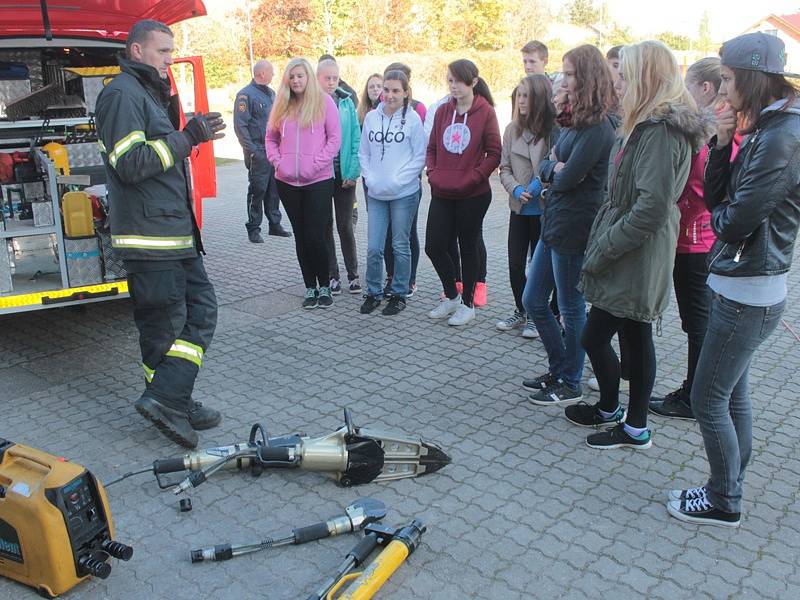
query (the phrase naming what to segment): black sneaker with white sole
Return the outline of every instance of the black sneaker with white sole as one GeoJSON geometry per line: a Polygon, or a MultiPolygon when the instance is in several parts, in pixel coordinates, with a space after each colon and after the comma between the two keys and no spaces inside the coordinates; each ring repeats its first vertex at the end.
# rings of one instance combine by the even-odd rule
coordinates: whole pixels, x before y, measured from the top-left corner
{"type": "Polygon", "coordinates": [[[371,295],[367,295],[364,300],[360,308],[361,314],[370,314],[377,308],[381,305],[381,299],[375,296],[371,295]]]}
{"type": "Polygon", "coordinates": [[[625,447],[629,447],[637,449],[649,449],[652,445],[651,438],[651,434],[648,429],[639,436],[635,437],[628,434],[625,430],[624,423],[619,423],[614,427],[598,433],[587,436],[586,442],[588,446],[597,449],[611,449],[625,447]]]}
{"type": "Polygon", "coordinates": [[[741,520],[741,514],[738,512],[733,513],[720,510],[712,505],[707,496],[703,496],[698,498],[668,501],[667,508],[669,514],[679,520],[690,523],[722,526],[729,527],[739,527],[741,520]]]}
{"type": "Polygon", "coordinates": [[[307,288],[302,305],[302,308],[307,309],[314,309],[318,307],[318,290],[314,288],[307,288]]]}
{"type": "Polygon", "coordinates": [[[694,421],[695,417],[692,411],[690,397],[683,387],[670,393],[663,397],[651,397],[649,404],[649,411],[660,416],[677,419],[694,421]]]}
{"type": "Polygon", "coordinates": [[[582,399],[582,392],[580,388],[573,388],[560,379],[553,386],[540,390],[529,396],[530,401],[534,404],[542,406],[558,405],[577,402],[582,399]]]}
{"type": "Polygon", "coordinates": [[[524,379],[521,386],[528,391],[535,392],[548,388],[556,384],[559,379],[549,372],[545,374],[532,379],[524,379]]]}
{"type": "Polygon", "coordinates": [[[670,490],[668,493],[669,500],[674,501],[678,501],[686,499],[691,500],[707,496],[706,486],[699,487],[686,489],[680,489],[670,490]]]}
{"type": "Polygon", "coordinates": [[[406,308],[406,303],[405,299],[399,296],[394,295],[389,298],[387,305],[382,311],[382,314],[386,316],[392,316],[397,314],[406,308]]]}
{"type": "Polygon", "coordinates": [[[595,427],[603,425],[620,423],[624,421],[626,412],[620,405],[611,417],[607,418],[600,414],[599,406],[599,402],[592,405],[582,402],[565,407],[565,416],[571,422],[577,425],[588,427],[595,427]]]}

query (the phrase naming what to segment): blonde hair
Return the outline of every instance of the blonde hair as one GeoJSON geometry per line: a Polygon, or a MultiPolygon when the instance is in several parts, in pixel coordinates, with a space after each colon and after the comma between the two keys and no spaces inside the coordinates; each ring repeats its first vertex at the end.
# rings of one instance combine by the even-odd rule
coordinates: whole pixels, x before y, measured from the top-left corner
{"type": "Polygon", "coordinates": [[[620,53],[623,76],[628,85],[627,90],[622,100],[622,109],[623,117],[622,130],[626,142],[635,126],[655,116],[662,115],[669,111],[671,105],[684,105],[697,112],[697,105],[686,88],[675,58],[667,46],[661,42],[651,40],[623,47],[620,53]]]}
{"type": "Polygon", "coordinates": [[[268,129],[278,130],[285,119],[291,116],[297,118],[301,127],[307,127],[322,120],[325,114],[324,94],[309,62],[302,58],[295,58],[290,60],[284,71],[269,118],[268,129]],[[289,87],[289,73],[298,66],[304,69],[307,79],[307,85],[301,100],[289,87]]]}

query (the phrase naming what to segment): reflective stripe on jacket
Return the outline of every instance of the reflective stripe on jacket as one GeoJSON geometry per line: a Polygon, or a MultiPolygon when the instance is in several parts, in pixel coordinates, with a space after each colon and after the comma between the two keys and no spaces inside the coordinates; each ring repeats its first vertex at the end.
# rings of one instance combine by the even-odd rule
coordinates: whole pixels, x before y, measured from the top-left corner
{"type": "Polygon", "coordinates": [[[170,93],[168,80],[162,80],[153,67],[120,58],[121,72],[102,91],[97,100],[96,118],[99,141],[106,169],[112,245],[122,258],[129,260],[174,260],[196,256],[202,249],[192,207],[192,197],[186,162],[192,148],[184,133],[177,130],[170,116],[170,93]]]}

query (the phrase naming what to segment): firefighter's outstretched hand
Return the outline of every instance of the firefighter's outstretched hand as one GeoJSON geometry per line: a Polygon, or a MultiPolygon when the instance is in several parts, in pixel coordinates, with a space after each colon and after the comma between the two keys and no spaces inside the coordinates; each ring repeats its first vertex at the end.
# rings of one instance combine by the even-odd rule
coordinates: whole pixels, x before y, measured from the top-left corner
{"type": "Polygon", "coordinates": [[[211,112],[204,115],[200,114],[195,115],[192,119],[187,122],[184,131],[192,146],[194,146],[207,141],[219,139],[225,136],[222,131],[226,126],[220,113],[216,112],[211,112]]]}

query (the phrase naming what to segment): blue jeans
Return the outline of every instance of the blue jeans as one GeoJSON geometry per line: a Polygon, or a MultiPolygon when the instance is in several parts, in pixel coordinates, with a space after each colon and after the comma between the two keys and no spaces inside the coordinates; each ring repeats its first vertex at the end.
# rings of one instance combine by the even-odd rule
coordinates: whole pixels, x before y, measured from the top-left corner
{"type": "Polygon", "coordinates": [[[752,452],[752,407],[748,392],[748,371],[753,356],[759,345],[771,335],[779,323],[785,307],[786,300],[769,307],[758,307],[741,304],[715,293],[712,300],[708,326],[700,353],[691,391],[691,404],[702,434],[710,469],[710,476],[706,486],[709,500],[716,508],[728,512],[741,512],[742,485],[745,471],[752,452]]]}
{"type": "Polygon", "coordinates": [[[522,299],[525,310],[533,319],[548,356],[550,374],[563,379],[569,386],[580,389],[585,354],[580,342],[586,319],[586,306],[584,297],[577,288],[583,260],[583,254],[560,253],[546,245],[540,240],[537,244],[529,269],[522,299]],[[558,307],[564,324],[565,336],[561,335],[561,329],[549,306],[550,296],[556,286],[558,290],[558,307]]]}
{"type": "Polygon", "coordinates": [[[409,290],[411,270],[410,229],[419,205],[419,194],[415,192],[411,195],[387,201],[369,197],[368,220],[368,248],[366,282],[368,294],[377,298],[383,297],[383,272],[384,246],[388,229],[391,224],[392,238],[392,248],[394,256],[394,271],[390,290],[391,294],[405,298],[409,290]]]}

